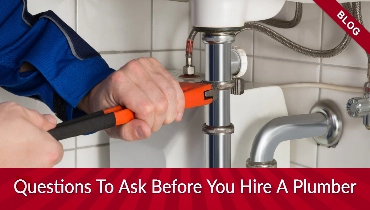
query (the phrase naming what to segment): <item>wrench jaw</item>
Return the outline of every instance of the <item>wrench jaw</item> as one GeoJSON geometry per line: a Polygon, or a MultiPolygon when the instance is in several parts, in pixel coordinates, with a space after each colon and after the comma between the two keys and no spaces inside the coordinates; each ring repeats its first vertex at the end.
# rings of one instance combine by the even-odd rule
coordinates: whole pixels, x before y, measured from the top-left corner
{"type": "Polygon", "coordinates": [[[218,98],[219,91],[215,89],[212,89],[208,91],[205,91],[204,96],[205,99],[213,99],[211,100],[216,101],[218,98]]]}

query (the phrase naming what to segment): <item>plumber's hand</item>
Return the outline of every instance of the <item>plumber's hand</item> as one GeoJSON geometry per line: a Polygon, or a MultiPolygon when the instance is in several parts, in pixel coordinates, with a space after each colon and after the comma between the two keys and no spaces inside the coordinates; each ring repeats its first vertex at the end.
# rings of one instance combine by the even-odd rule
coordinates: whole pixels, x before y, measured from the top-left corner
{"type": "Polygon", "coordinates": [[[43,115],[34,110],[27,109],[12,102],[0,103],[0,168],[17,167],[52,167],[62,159],[63,155],[63,148],[61,144],[50,135],[47,131],[55,127],[56,125],[56,119],[51,115],[43,115]]]}
{"type": "Polygon", "coordinates": [[[171,123],[174,121],[180,121],[183,115],[185,103],[183,93],[177,80],[154,58],[141,58],[131,61],[93,88],[88,95],[83,98],[78,107],[88,113],[90,113],[120,105],[124,106],[131,110],[135,113],[135,119],[124,125],[106,130],[111,137],[123,139],[129,141],[144,139],[148,138],[152,132],[158,131],[162,125],[171,123]]]}

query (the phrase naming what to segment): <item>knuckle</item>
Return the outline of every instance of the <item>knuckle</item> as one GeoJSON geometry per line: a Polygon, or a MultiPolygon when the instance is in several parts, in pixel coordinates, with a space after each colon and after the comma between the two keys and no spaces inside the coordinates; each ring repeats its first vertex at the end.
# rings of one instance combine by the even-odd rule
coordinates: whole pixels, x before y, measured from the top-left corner
{"type": "Polygon", "coordinates": [[[168,87],[167,89],[166,87],[165,94],[168,99],[172,99],[175,98],[176,94],[176,89],[175,91],[174,87],[168,87]]]}
{"type": "Polygon", "coordinates": [[[149,116],[153,113],[155,109],[154,104],[149,101],[143,101],[145,102],[141,102],[140,106],[140,110],[141,114],[145,116],[149,116]]]}
{"type": "Polygon", "coordinates": [[[157,100],[156,107],[156,111],[161,113],[166,111],[169,105],[169,104],[166,97],[164,96],[162,97],[161,97],[157,100]]]}
{"type": "Polygon", "coordinates": [[[140,62],[142,59],[143,58],[140,58],[136,59],[129,61],[126,65],[127,68],[131,70],[136,70],[141,68],[140,63],[140,62]]]}
{"type": "Polygon", "coordinates": [[[19,110],[23,108],[18,104],[14,102],[5,102],[4,105],[5,108],[11,110],[19,110]]]}
{"type": "Polygon", "coordinates": [[[19,117],[27,115],[27,109],[14,102],[8,102],[5,104],[4,111],[5,109],[7,113],[12,113],[12,115],[19,116],[19,117]]]}
{"type": "Polygon", "coordinates": [[[111,80],[113,84],[118,83],[122,83],[124,80],[125,76],[123,72],[121,71],[117,71],[113,73],[110,78],[111,78],[111,80]]]}
{"type": "Polygon", "coordinates": [[[159,63],[157,59],[152,57],[149,57],[148,60],[154,63],[159,63]]]}

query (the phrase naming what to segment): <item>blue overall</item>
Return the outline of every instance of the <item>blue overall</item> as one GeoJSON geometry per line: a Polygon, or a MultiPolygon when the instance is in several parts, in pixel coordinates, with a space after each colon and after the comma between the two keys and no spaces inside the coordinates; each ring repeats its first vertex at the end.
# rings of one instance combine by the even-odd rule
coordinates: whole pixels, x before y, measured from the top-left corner
{"type": "Polygon", "coordinates": [[[76,107],[81,99],[96,85],[103,80],[109,75],[114,72],[94,49],[90,46],[80,37],[66,24],[51,11],[44,12],[33,16],[27,10],[27,0],[0,0],[0,86],[8,91],[20,96],[27,96],[44,102],[62,120],[68,120],[85,114],[76,107]],[[20,68],[25,61],[33,65],[35,69],[20,74],[20,68]]]}

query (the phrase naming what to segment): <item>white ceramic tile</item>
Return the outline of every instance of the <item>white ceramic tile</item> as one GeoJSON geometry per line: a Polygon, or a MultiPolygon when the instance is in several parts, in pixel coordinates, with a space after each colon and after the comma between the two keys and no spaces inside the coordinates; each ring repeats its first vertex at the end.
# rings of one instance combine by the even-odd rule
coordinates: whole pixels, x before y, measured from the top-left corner
{"type": "Polygon", "coordinates": [[[185,49],[186,45],[186,41],[189,34],[190,16],[190,7],[188,2],[173,2],[166,0],[153,0],[153,50],[164,49],[185,49]]]}
{"type": "Polygon", "coordinates": [[[31,109],[36,109],[38,102],[37,100],[26,97],[18,96],[5,90],[2,88],[0,88],[0,103],[5,102],[15,102],[20,105],[26,108],[31,109]]]}
{"type": "MultiPolygon", "coordinates": [[[[185,65],[185,51],[166,51],[164,52],[154,52],[152,53],[152,57],[156,58],[166,69],[171,70],[182,70],[184,65],[185,65]]],[[[200,55],[200,51],[196,49],[193,53],[193,65],[197,68],[196,71],[198,71],[200,64],[200,60],[199,59],[200,55]]]]}
{"type": "Polygon", "coordinates": [[[319,82],[319,71],[320,67],[319,65],[304,63],[289,62],[285,61],[268,59],[260,58],[254,58],[254,82],[272,84],[282,84],[296,82],[319,82]]]}
{"type": "Polygon", "coordinates": [[[361,118],[353,118],[349,117],[345,110],[348,99],[355,97],[361,97],[362,94],[351,93],[335,91],[331,90],[321,90],[321,99],[329,99],[334,101],[338,107],[342,115],[343,123],[343,134],[337,147],[335,148],[329,148],[321,146],[318,149],[318,167],[336,167],[340,168],[365,167],[370,167],[370,156],[369,149],[370,151],[369,131],[363,126],[361,118]]]}
{"type": "MultiPolygon", "coordinates": [[[[115,168],[163,168],[167,167],[166,163],[166,158],[163,149],[163,142],[166,141],[173,140],[169,135],[164,138],[158,139],[153,139],[153,136],[151,138],[140,141],[129,142],[121,140],[115,139],[110,139],[110,156],[111,160],[110,163],[110,167],[115,168]],[[156,142],[154,144],[153,140],[156,142]]],[[[164,132],[162,128],[160,131],[154,134],[156,136],[164,132]]]]}
{"type": "Polygon", "coordinates": [[[78,149],[77,152],[77,167],[80,168],[108,168],[110,164],[109,163],[110,159],[109,156],[109,145],[105,146],[94,147],[83,149],[78,149]]]}
{"type": "Polygon", "coordinates": [[[64,155],[62,160],[58,164],[53,167],[56,168],[75,168],[75,151],[67,151],[63,153],[65,154],[64,155]]]}
{"type": "Polygon", "coordinates": [[[205,66],[206,62],[205,57],[206,59],[205,55],[206,57],[206,52],[205,51],[201,51],[200,58],[201,67],[201,71],[199,72],[205,73],[205,66]]]}
{"type": "MultiPolygon", "coordinates": [[[[330,64],[349,66],[367,68],[367,57],[365,52],[353,39],[349,46],[342,53],[337,56],[330,58],[323,59],[323,63],[330,64]]],[[[341,42],[343,38],[345,33],[329,16],[325,14],[323,18],[323,25],[324,23],[323,31],[323,36],[322,49],[331,49],[337,46],[341,42]]],[[[370,2],[363,2],[362,5],[362,11],[363,19],[365,27],[369,30],[370,26],[370,2]]]]}
{"type": "MultiPolygon", "coordinates": [[[[253,58],[252,56],[248,56],[248,64],[247,71],[243,77],[242,78],[246,81],[253,81],[253,58]]],[[[201,65],[202,73],[205,73],[205,65],[206,61],[205,57],[206,55],[205,51],[202,51],[201,54],[201,65]]]]}
{"type": "Polygon", "coordinates": [[[237,46],[241,48],[245,51],[247,55],[253,55],[253,31],[245,31],[240,33],[236,36],[235,41],[232,45],[233,46],[237,46]]]}
{"type": "Polygon", "coordinates": [[[319,93],[319,89],[317,88],[286,88],[288,89],[283,89],[284,95],[286,102],[289,115],[291,115],[308,114],[314,104],[317,102],[319,93]]]}
{"type": "Polygon", "coordinates": [[[55,13],[67,24],[73,29],[76,30],[76,0],[52,0],[54,1],[46,0],[28,0],[28,9],[31,14],[36,14],[50,10],[51,10],[55,13]]]}
{"type": "MultiPolygon", "coordinates": [[[[202,45],[201,36],[202,38],[201,33],[197,33],[196,37],[194,39],[194,43],[193,45],[194,49],[204,49],[204,47],[202,47],[203,43],[202,45]]],[[[189,32],[189,34],[191,30],[190,28],[189,32]]]]}
{"type": "Polygon", "coordinates": [[[109,142],[109,138],[105,131],[101,131],[93,134],[87,135],[83,135],[76,137],[77,145],[77,147],[93,146],[94,145],[104,144],[109,142]]]}
{"type": "Polygon", "coordinates": [[[103,54],[102,56],[111,68],[118,70],[128,62],[134,59],[136,59],[142,57],[150,57],[150,53],[149,52],[147,53],[137,53],[119,54],[103,54]]]}
{"type": "Polygon", "coordinates": [[[304,138],[306,139],[302,139],[294,140],[290,141],[290,157],[293,162],[310,167],[316,167],[317,143],[311,138],[304,138]]]}
{"type": "Polygon", "coordinates": [[[86,41],[99,51],[107,51],[150,50],[151,42],[151,0],[108,0],[104,1],[98,0],[90,0],[88,1],[78,1],[78,32],[86,41]]]}
{"type": "MultiPolygon", "coordinates": [[[[276,31],[291,40],[299,44],[309,48],[316,49],[320,49],[321,45],[321,22],[322,10],[315,4],[304,4],[304,10],[302,20],[299,25],[291,29],[282,29],[273,27],[272,29],[276,31]]],[[[284,46],[266,35],[259,32],[255,32],[254,53],[255,55],[269,57],[290,59],[295,60],[316,62],[320,62],[320,58],[312,58],[302,54],[300,54],[284,46]]],[[[289,20],[294,16],[295,8],[295,2],[287,2],[281,12],[275,17],[280,19],[289,20]]]]}
{"type": "MultiPolygon", "coordinates": [[[[202,72],[201,65],[201,59],[202,59],[201,55],[202,51],[198,50],[194,50],[193,53],[193,64],[195,68],[195,72],[198,73],[202,72]]],[[[184,63],[185,65],[185,60],[184,63]]]]}
{"type": "Polygon", "coordinates": [[[364,84],[367,80],[367,71],[365,70],[358,70],[354,69],[329,66],[322,66],[322,71],[321,82],[326,83],[338,85],[356,87],[360,87],[362,88],[364,84]]]}
{"type": "Polygon", "coordinates": [[[249,56],[248,57],[248,65],[247,72],[245,74],[242,78],[246,81],[253,81],[253,65],[254,67],[253,62],[254,62],[253,57],[249,56]]]}
{"type": "MultiPolygon", "coordinates": [[[[292,89],[283,89],[289,115],[293,115],[308,114],[313,105],[317,102],[318,98],[319,89],[315,88],[296,88],[292,89]]],[[[306,139],[302,139],[290,141],[291,149],[291,161],[304,165],[311,167],[316,167],[316,161],[317,145],[311,137],[306,139]]]]}

